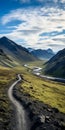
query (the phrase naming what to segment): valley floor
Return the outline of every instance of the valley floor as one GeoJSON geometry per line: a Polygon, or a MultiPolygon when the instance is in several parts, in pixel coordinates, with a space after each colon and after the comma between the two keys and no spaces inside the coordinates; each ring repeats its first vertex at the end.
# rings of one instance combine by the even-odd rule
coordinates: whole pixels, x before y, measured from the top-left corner
{"type": "Polygon", "coordinates": [[[7,92],[10,85],[11,84],[15,81],[17,76],[15,76],[19,73],[21,74],[23,81],[24,82],[21,82],[17,85],[14,88],[13,92],[13,96],[22,104],[24,108],[28,113],[29,118],[31,123],[31,127],[30,130],[61,130],[65,129],[65,85],[64,83],[60,83],[52,81],[46,80],[43,79],[33,75],[32,73],[31,75],[31,69],[27,68],[23,67],[15,68],[13,69],[15,70],[10,69],[0,68],[0,116],[0,129],[3,130],[15,130],[14,126],[16,125],[15,114],[15,112],[11,103],[8,97],[7,92]]]}

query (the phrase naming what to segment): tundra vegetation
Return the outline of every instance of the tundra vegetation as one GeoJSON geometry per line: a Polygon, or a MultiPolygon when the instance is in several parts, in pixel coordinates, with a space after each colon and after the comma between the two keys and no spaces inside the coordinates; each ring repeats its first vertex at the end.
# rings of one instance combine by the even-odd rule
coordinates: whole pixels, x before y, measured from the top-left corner
{"type": "Polygon", "coordinates": [[[11,111],[12,113],[12,109],[7,93],[7,91],[10,85],[16,77],[15,78],[15,74],[14,71],[7,68],[1,67],[0,68],[0,129],[4,129],[2,130],[6,129],[6,130],[10,129],[10,125],[12,125],[10,123],[12,122],[10,122],[12,114],[11,111]]]}
{"type": "Polygon", "coordinates": [[[0,129],[6,129],[6,130],[10,129],[11,124],[10,119],[11,121],[11,117],[13,117],[12,112],[12,106],[10,101],[9,100],[8,96],[7,91],[9,87],[16,78],[17,73],[20,73],[21,74],[23,78],[23,82],[18,86],[17,86],[21,94],[22,94],[22,90],[24,94],[28,94],[31,98],[33,101],[37,101],[50,105],[52,107],[56,108],[61,112],[65,114],[65,84],[63,83],[57,83],[59,82],[45,80],[32,74],[31,69],[27,68],[23,66],[18,66],[20,67],[10,68],[0,67],[0,125],[1,123],[0,127],[1,127],[0,129]]]}

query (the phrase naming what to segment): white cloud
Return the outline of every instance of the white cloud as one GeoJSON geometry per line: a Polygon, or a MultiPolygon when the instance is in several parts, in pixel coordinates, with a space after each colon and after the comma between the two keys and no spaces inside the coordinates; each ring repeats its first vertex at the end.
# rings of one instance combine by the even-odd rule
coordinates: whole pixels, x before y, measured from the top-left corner
{"type": "MultiPolygon", "coordinates": [[[[64,42],[63,40],[64,36],[63,34],[56,36],[52,36],[54,37],[47,35],[49,36],[46,36],[40,37],[40,34],[43,33],[48,33],[56,31],[59,33],[60,31],[61,33],[64,28],[65,30],[65,11],[61,9],[55,8],[35,8],[37,9],[31,8],[27,8],[29,9],[20,9],[14,10],[2,17],[2,25],[6,26],[9,22],[11,22],[15,20],[20,20],[21,23],[20,24],[16,26],[15,24],[14,28],[15,26],[15,30],[13,29],[14,30],[10,33],[6,35],[7,34],[4,34],[13,40],[17,41],[19,41],[17,40],[22,41],[22,39],[26,42],[27,46],[33,47],[36,48],[45,48],[49,47],[50,44],[58,44],[58,43],[62,45],[64,48],[63,44],[64,46],[64,42]],[[55,41],[54,38],[59,40],[57,40],[55,41]],[[61,38],[60,42],[59,39],[59,38],[61,38]],[[40,40],[41,39],[43,40],[40,40]]],[[[50,47],[54,48],[53,46],[50,47]]],[[[56,48],[57,50],[59,49],[57,48],[56,48]]],[[[11,26],[10,27],[11,29],[11,26]]]]}
{"type": "Polygon", "coordinates": [[[61,3],[65,3],[65,0],[61,0],[61,3]]]}
{"type": "Polygon", "coordinates": [[[14,10],[10,12],[10,13],[5,15],[4,17],[3,15],[2,22],[3,26],[4,25],[8,23],[9,22],[13,21],[14,20],[22,20],[20,18],[22,11],[21,13],[21,9],[17,9],[19,10],[14,10]]]}

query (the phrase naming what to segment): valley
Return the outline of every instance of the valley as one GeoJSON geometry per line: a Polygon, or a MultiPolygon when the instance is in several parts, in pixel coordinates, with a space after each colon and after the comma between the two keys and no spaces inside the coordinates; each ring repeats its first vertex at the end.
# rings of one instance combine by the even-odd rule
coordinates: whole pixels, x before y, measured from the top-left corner
{"type": "MultiPolygon", "coordinates": [[[[63,130],[65,127],[65,101],[64,103],[65,95],[65,84],[53,81],[47,79],[43,79],[40,77],[36,76],[31,73],[31,69],[27,68],[23,66],[19,66],[12,69],[10,68],[6,68],[2,67],[0,73],[0,93],[1,91],[0,98],[1,105],[0,112],[1,116],[0,121],[0,128],[3,129],[9,129],[9,130],[14,128],[16,130],[16,126],[15,128],[13,127],[16,123],[17,122],[16,120],[13,122],[14,119],[16,119],[16,114],[14,110],[15,107],[11,103],[8,97],[7,92],[11,84],[18,79],[17,76],[18,72],[22,77],[22,81],[13,88],[13,95],[16,99],[16,100],[22,104],[25,110],[26,111],[27,111],[29,119],[30,119],[30,124],[31,130],[34,128],[37,130],[37,129],[41,130],[45,127],[50,130],[50,128],[55,129],[59,127],[59,129],[63,130]],[[41,122],[41,118],[45,120],[44,122],[41,122]],[[54,122],[58,123],[57,124],[56,126],[54,122]],[[13,118],[13,112],[15,116],[13,118]],[[50,119],[47,119],[47,115],[48,117],[50,119]],[[39,126],[38,124],[39,122],[39,126]],[[36,124],[38,125],[35,125],[36,124]]],[[[34,62],[33,64],[35,64],[34,62]]]]}
{"type": "Polygon", "coordinates": [[[0,0],[0,130],[65,130],[65,0],[0,0]]]}
{"type": "MultiPolygon", "coordinates": [[[[49,130],[64,130],[65,128],[65,78],[63,81],[64,76],[61,75],[61,73],[57,73],[60,75],[52,75],[54,74],[52,73],[46,73],[49,71],[45,71],[51,69],[51,67],[54,67],[54,63],[56,65],[59,59],[59,63],[62,61],[63,61],[65,56],[64,50],[63,50],[59,52],[49,60],[45,59],[46,60],[40,60],[36,57],[31,54],[27,49],[22,47],[18,45],[12,41],[5,37],[4,37],[0,39],[0,116],[0,129],[3,130],[49,130]],[[61,61],[60,62],[60,57],[61,59],[61,61]],[[54,76],[56,77],[54,78],[53,76],[54,76]],[[61,57],[60,56],[58,55],[61,55],[61,57]],[[6,46],[5,44],[6,42],[6,46]],[[61,80],[62,78],[62,82],[61,80]]],[[[64,62],[63,62],[62,62],[62,66],[64,66],[64,62]]],[[[63,75],[65,73],[64,69],[63,71],[63,75]]],[[[59,66],[61,65],[60,63],[59,66]]]]}

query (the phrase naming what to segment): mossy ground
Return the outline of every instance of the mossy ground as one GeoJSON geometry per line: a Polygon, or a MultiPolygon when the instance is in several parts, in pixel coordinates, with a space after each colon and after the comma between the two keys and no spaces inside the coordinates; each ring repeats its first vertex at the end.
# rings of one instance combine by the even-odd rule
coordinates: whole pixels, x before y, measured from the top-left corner
{"type": "Polygon", "coordinates": [[[23,76],[23,83],[20,84],[20,91],[22,94],[22,89],[24,93],[28,93],[32,99],[33,100],[41,101],[42,102],[51,106],[52,107],[58,108],[60,112],[61,112],[65,113],[65,84],[62,84],[57,82],[46,80],[43,79],[33,75],[29,69],[30,68],[27,68],[23,66],[18,66],[20,67],[16,67],[12,69],[1,67],[0,68],[0,121],[2,125],[3,128],[0,129],[6,130],[4,129],[8,130],[7,129],[9,130],[10,118],[11,106],[10,102],[8,98],[7,91],[10,85],[10,83],[14,81],[15,78],[16,80],[16,74],[19,73],[23,76]]]}
{"type": "Polygon", "coordinates": [[[7,68],[1,67],[0,68],[0,129],[3,130],[1,129],[6,130],[4,129],[9,130],[10,128],[10,124],[11,112],[12,108],[11,110],[11,105],[9,99],[8,98],[7,91],[11,82],[15,79],[15,75],[14,71],[11,70],[7,68]]]}
{"type": "Polygon", "coordinates": [[[65,84],[53,81],[47,80],[45,80],[39,77],[35,76],[30,73],[32,72],[28,70],[30,69],[28,68],[27,68],[22,67],[17,70],[21,70],[20,72],[20,74],[22,70],[23,79],[24,79],[22,84],[21,85],[21,92],[23,87],[24,94],[25,93],[31,94],[30,95],[33,99],[34,100],[42,101],[42,102],[46,104],[51,105],[51,107],[54,107],[59,109],[59,111],[65,113],[65,84]]]}
{"type": "Polygon", "coordinates": [[[59,84],[46,81],[41,81],[43,80],[36,78],[38,77],[34,77],[30,76],[28,80],[28,74],[27,77],[25,75],[25,80],[26,78],[28,82],[23,82],[22,88],[23,87],[25,92],[29,93],[32,97],[33,98],[37,100],[41,101],[52,106],[53,107],[55,107],[59,109],[60,111],[65,113],[65,90],[64,92],[65,86],[63,85],[61,85],[59,84]],[[32,86],[33,89],[31,89],[32,86]]]}

